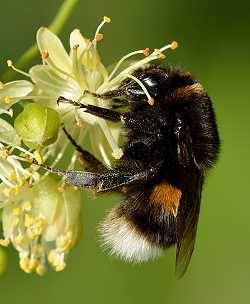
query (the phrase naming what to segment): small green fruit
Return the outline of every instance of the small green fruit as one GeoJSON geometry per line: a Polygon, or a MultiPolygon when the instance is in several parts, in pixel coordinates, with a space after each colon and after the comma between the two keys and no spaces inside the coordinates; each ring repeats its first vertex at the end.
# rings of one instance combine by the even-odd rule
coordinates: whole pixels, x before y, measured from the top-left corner
{"type": "Polygon", "coordinates": [[[31,149],[38,149],[44,146],[51,144],[56,141],[60,125],[60,119],[59,115],[54,109],[48,108],[36,103],[31,103],[26,105],[23,111],[19,114],[15,120],[14,127],[16,131],[26,145],[31,149]]]}

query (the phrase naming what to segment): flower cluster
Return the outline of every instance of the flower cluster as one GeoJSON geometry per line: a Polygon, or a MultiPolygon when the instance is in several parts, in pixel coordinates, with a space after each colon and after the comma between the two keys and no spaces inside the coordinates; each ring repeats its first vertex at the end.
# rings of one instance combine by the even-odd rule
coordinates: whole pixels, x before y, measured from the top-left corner
{"type": "Polygon", "coordinates": [[[55,177],[33,165],[34,160],[41,165],[45,160],[52,168],[61,165],[66,170],[76,168],[77,157],[60,127],[62,123],[76,140],[81,143],[88,133],[92,143],[93,153],[109,166],[114,158],[119,159],[123,154],[122,150],[118,145],[119,127],[109,124],[104,120],[65,103],[56,104],[59,96],[84,104],[93,104],[109,108],[111,101],[103,100],[85,92],[93,92],[98,96],[103,93],[117,88],[125,78],[131,78],[141,86],[151,103],[151,98],[143,84],[133,76],[134,71],[147,65],[153,60],[164,58],[163,51],[169,48],[175,49],[178,43],[174,42],[150,53],[148,48],[132,52],[126,55],[118,61],[113,70],[109,74],[101,61],[97,48],[98,42],[103,39],[102,26],[112,20],[105,16],[97,29],[93,39],[86,39],[77,28],[70,35],[70,50],[68,54],[58,37],[46,28],[40,28],[37,33],[37,45],[41,55],[42,63],[31,67],[27,73],[16,68],[11,60],[7,61],[8,66],[24,76],[28,80],[19,80],[0,84],[0,153],[0,206],[2,223],[3,237],[0,241],[0,245],[7,246],[11,243],[19,253],[21,269],[28,273],[35,272],[39,275],[44,275],[47,262],[58,272],[65,268],[65,257],[73,246],[77,238],[80,226],[81,192],[74,187],[64,185],[63,179],[55,177]],[[138,54],[144,58],[124,64],[127,59],[138,54]],[[19,115],[13,115],[17,103],[25,109],[19,115]]]}

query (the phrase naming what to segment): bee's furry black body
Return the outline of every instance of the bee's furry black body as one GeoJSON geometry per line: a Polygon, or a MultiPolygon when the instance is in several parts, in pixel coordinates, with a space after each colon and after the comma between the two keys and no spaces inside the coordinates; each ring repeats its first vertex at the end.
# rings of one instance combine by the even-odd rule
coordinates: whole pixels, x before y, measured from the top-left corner
{"type": "MultiPolygon", "coordinates": [[[[112,211],[102,228],[103,233],[109,246],[118,247],[112,251],[122,256],[122,250],[131,250],[123,244],[115,244],[123,241],[126,242],[126,237],[122,240],[114,238],[112,234],[130,230],[137,235],[130,236],[133,240],[142,237],[155,248],[166,248],[177,243],[177,264],[180,264],[181,272],[185,271],[192,253],[198,219],[201,194],[203,179],[207,169],[215,163],[219,150],[219,138],[216,123],[215,116],[210,99],[200,83],[195,80],[190,73],[183,73],[171,67],[163,68],[156,66],[146,68],[135,71],[134,76],[141,80],[155,101],[154,105],[150,106],[144,93],[136,82],[130,79],[125,80],[117,90],[103,94],[103,98],[109,98],[118,97],[126,107],[126,111],[105,113],[101,114],[93,107],[88,108],[89,112],[115,121],[122,120],[127,139],[123,148],[124,154],[122,158],[115,163],[113,169],[106,169],[96,170],[96,174],[70,173],[67,177],[67,181],[73,184],[93,187],[102,192],[119,189],[124,193],[125,197],[122,203],[112,211]],[[150,198],[156,185],[160,185],[165,182],[182,192],[177,214],[173,213],[159,205],[152,204],[150,198]]],[[[137,246],[134,255],[124,255],[126,259],[140,259],[137,246]]],[[[143,251],[146,243],[142,243],[143,251]]]]}
{"type": "MultiPolygon", "coordinates": [[[[181,73],[171,67],[165,69],[156,67],[138,71],[134,74],[141,80],[146,78],[155,80],[158,85],[152,89],[149,85],[147,89],[156,100],[156,105],[152,107],[147,104],[146,99],[137,94],[138,87],[129,80],[123,83],[122,88],[130,101],[130,111],[123,116],[127,137],[126,145],[124,147],[124,157],[115,165],[124,171],[124,167],[134,168],[139,165],[146,167],[155,160],[163,160],[157,175],[147,181],[139,182],[127,187],[126,198],[119,208],[119,213],[135,224],[138,229],[151,241],[165,248],[176,243],[177,218],[158,207],[152,206],[149,201],[149,197],[154,185],[166,181],[180,189],[185,194],[193,189],[195,193],[189,193],[189,197],[200,192],[204,173],[216,160],[219,150],[219,138],[216,126],[215,116],[210,99],[203,89],[199,89],[199,92],[194,92],[181,98],[176,94],[176,90],[198,84],[189,73],[181,73]]],[[[182,203],[187,198],[183,194],[182,203]]]]}

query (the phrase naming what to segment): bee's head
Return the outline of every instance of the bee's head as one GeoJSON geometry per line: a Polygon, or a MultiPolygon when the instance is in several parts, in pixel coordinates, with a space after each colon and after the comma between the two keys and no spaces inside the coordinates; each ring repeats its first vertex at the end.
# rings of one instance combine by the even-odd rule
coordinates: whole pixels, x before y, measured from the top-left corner
{"type": "Polygon", "coordinates": [[[122,83],[121,88],[127,100],[132,103],[137,102],[148,102],[152,106],[172,99],[174,92],[178,89],[186,86],[193,85],[195,81],[190,73],[183,73],[176,70],[171,67],[165,68],[155,66],[144,69],[137,70],[133,75],[128,76],[128,78],[122,83]]]}

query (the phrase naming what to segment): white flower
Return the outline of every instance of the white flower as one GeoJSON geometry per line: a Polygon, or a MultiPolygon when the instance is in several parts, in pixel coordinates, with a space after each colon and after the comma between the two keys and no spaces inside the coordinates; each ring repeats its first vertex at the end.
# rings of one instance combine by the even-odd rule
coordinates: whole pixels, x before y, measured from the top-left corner
{"type": "Polygon", "coordinates": [[[43,275],[46,269],[46,259],[56,271],[61,271],[66,267],[65,257],[73,246],[77,237],[79,229],[79,220],[81,201],[81,193],[72,187],[68,186],[62,188],[58,186],[58,182],[51,177],[47,177],[43,179],[32,188],[28,187],[22,187],[20,192],[5,192],[4,185],[1,183],[2,196],[5,195],[2,216],[4,239],[0,240],[0,244],[5,245],[11,242],[19,253],[21,269],[28,273],[35,271],[38,275],[43,275]]]}

